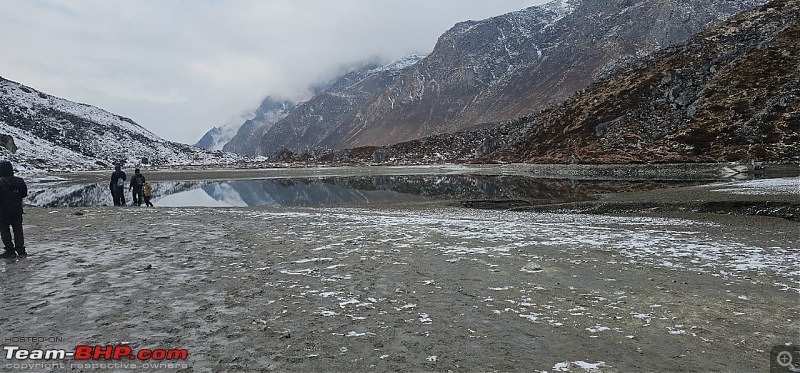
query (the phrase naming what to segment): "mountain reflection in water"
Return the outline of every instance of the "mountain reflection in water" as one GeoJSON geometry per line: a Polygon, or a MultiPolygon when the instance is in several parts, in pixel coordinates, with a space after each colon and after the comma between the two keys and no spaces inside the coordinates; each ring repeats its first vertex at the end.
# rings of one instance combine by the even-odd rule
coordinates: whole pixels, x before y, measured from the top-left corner
{"type": "MultiPolygon", "coordinates": [[[[363,176],[219,181],[153,182],[153,203],[157,206],[182,207],[275,206],[339,206],[373,204],[385,204],[439,200],[519,200],[534,203],[552,203],[589,200],[594,194],[665,187],[665,183],[620,181],[580,181],[545,179],[536,179],[520,176],[476,175],[384,175],[380,176],[363,176]]],[[[27,202],[36,206],[57,207],[81,207],[113,205],[107,183],[88,184],[51,187],[31,190],[27,202]]],[[[131,195],[126,193],[126,202],[130,204],[131,195]]]]}

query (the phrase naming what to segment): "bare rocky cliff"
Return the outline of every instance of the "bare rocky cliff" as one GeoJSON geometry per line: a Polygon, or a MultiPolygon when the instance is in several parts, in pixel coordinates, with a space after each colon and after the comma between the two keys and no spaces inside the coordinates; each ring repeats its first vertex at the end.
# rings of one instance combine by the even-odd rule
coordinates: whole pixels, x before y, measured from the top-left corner
{"type": "Polygon", "coordinates": [[[279,150],[286,149],[294,151],[301,151],[320,147],[320,142],[333,127],[345,116],[357,108],[373,100],[388,86],[402,75],[403,71],[419,61],[422,56],[413,55],[384,66],[372,64],[346,74],[335,82],[331,86],[307,101],[299,104],[282,119],[269,128],[260,138],[260,143],[255,155],[271,156],[279,150]]]}
{"type": "Polygon", "coordinates": [[[455,162],[592,163],[646,163],[735,161],[800,162],[800,24],[800,0],[777,0],[699,33],[684,43],[668,48],[606,76],[565,101],[534,114],[478,130],[429,136],[388,146],[368,146],[338,151],[322,159],[332,163],[362,162],[400,164],[455,162]]]}
{"type": "Polygon", "coordinates": [[[269,96],[264,99],[259,107],[256,111],[254,117],[244,122],[233,137],[222,147],[222,150],[242,155],[253,156],[258,154],[261,140],[264,134],[268,131],[278,122],[287,116],[295,106],[296,104],[287,100],[282,100],[269,96]]]}
{"type": "Polygon", "coordinates": [[[384,145],[431,135],[458,131],[488,123],[509,120],[533,113],[549,105],[562,101],[615,68],[645,56],[661,48],[684,41],[696,32],[764,2],[759,0],[739,1],[695,0],[684,1],[576,0],[557,0],[547,4],[480,21],[461,22],[441,36],[433,52],[406,72],[371,102],[355,108],[342,117],[319,144],[335,149],[371,145],[384,145]]]}
{"type": "Polygon", "coordinates": [[[747,159],[774,161],[800,158],[800,10],[800,2],[796,0],[779,0],[698,34],[686,43],[666,50],[641,63],[619,71],[595,84],[585,92],[520,124],[522,131],[508,140],[508,145],[484,159],[491,161],[616,163],[639,162],[686,162],[729,161],[747,159]]]}

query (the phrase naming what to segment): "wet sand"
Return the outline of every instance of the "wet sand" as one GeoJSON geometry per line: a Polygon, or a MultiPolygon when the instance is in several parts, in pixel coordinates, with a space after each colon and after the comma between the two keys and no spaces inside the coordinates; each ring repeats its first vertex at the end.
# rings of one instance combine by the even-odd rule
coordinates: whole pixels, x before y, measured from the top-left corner
{"type": "MultiPolygon", "coordinates": [[[[650,204],[669,198],[673,203],[724,200],[733,194],[696,187],[608,196],[592,203],[533,211],[483,210],[458,207],[456,202],[344,208],[166,208],[160,207],[26,208],[25,225],[30,257],[0,261],[0,270],[6,280],[0,310],[3,337],[60,337],[58,342],[17,343],[23,349],[72,349],[78,345],[125,345],[138,349],[187,349],[189,358],[168,371],[200,372],[307,371],[585,371],[582,367],[604,372],[768,371],[771,347],[799,341],[800,287],[800,224],[785,218],[675,209],[652,209],[650,204]],[[587,211],[587,206],[618,203],[625,200],[630,210],[587,211]]],[[[734,199],[775,200],[796,204],[797,195],[759,195],[734,199]]],[[[64,360],[65,371],[98,371],[73,365],[87,363],[64,360]]],[[[132,371],[124,366],[111,366],[117,371],[132,371]]],[[[142,361],[123,361],[129,367],[142,361]]]]}

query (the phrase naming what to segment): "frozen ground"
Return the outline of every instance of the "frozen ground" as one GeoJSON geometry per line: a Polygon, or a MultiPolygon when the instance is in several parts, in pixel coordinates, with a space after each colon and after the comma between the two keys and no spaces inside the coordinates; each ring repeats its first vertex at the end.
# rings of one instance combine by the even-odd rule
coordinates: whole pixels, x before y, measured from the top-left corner
{"type": "MultiPolygon", "coordinates": [[[[0,261],[0,271],[7,280],[0,308],[2,335],[60,337],[61,341],[20,343],[23,349],[73,348],[78,345],[126,345],[138,349],[187,349],[190,358],[169,371],[526,371],[571,372],[690,371],[767,371],[772,346],[798,342],[800,305],[800,224],[787,219],[723,214],[642,212],[612,215],[475,210],[439,205],[409,205],[375,208],[68,208],[62,209],[28,208],[25,218],[30,258],[0,261]]],[[[648,192],[652,201],[671,195],[716,197],[720,192],[691,188],[669,192],[648,192]]],[[[82,371],[69,361],[64,361],[65,370],[82,371]]],[[[632,194],[631,200],[644,201],[646,194],[632,194]]]]}
{"type": "Polygon", "coordinates": [[[714,191],[727,192],[737,194],[766,195],[780,194],[781,195],[794,195],[800,197],[800,178],[796,177],[782,178],[754,180],[725,184],[724,187],[714,191]]]}

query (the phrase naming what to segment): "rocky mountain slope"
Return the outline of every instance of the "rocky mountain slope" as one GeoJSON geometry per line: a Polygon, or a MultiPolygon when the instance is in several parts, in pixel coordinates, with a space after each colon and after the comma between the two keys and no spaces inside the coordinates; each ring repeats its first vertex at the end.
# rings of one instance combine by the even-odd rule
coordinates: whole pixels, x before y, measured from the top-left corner
{"type": "Polygon", "coordinates": [[[618,0],[556,0],[547,4],[480,21],[471,21],[459,23],[440,37],[432,53],[408,70],[373,101],[348,111],[319,144],[336,149],[366,145],[384,145],[434,134],[454,132],[485,123],[509,120],[535,112],[549,105],[564,100],[576,91],[584,88],[616,67],[647,55],[661,48],[684,41],[694,33],[767,1],[763,0],[728,1],[708,0],[650,0],[640,1],[618,0]]]}
{"type": "Polygon", "coordinates": [[[282,100],[268,95],[256,110],[239,118],[235,118],[225,125],[212,128],[194,145],[209,150],[222,150],[242,155],[253,156],[256,152],[261,138],[268,129],[281,119],[283,119],[296,104],[288,100],[282,100]]]}
{"type": "Polygon", "coordinates": [[[321,160],[335,164],[360,162],[402,164],[452,162],[603,163],[753,161],[800,161],[800,0],[778,0],[699,33],[684,43],[661,51],[602,79],[565,101],[535,114],[500,123],[484,129],[432,136],[387,146],[371,146],[342,150],[327,155],[321,160]]]}
{"type": "Polygon", "coordinates": [[[298,151],[319,147],[321,140],[338,124],[341,119],[357,108],[374,99],[392,83],[401,76],[405,70],[419,61],[424,56],[412,55],[384,66],[370,65],[364,66],[345,75],[336,81],[329,87],[309,100],[297,105],[288,115],[266,131],[260,141],[260,146],[255,155],[270,156],[280,149],[288,149],[298,151]]]}
{"type": "Polygon", "coordinates": [[[778,0],[698,34],[685,43],[658,53],[650,59],[620,71],[596,83],[585,92],[521,123],[523,131],[510,139],[508,145],[484,159],[493,161],[546,163],[575,161],[592,163],[729,161],[747,159],[775,161],[800,157],[800,21],[800,0],[778,0]]]}
{"type": "Polygon", "coordinates": [[[193,146],[209,150],[221,150],[223,146],[229,142],[236,134],[242,123],[235,122],[237,123],[228,123],[218,127],[214,127],[203,135],[193,146]]]}
{"type": "Polygon", "coordinates": [[[223,146],[222,150],[242,155],[255,156],[258,152],[262,137],[277,123],[288,115],[297,104],[288,100],[280,100],[267,96],[256,111],[255,117],[244,122],[235,135],[223,146]]]}
{"type": "Polygon", "coordinates": [[[0,157],[13,161],[17,169],[78,169],[109,168],[112,163],[121,162],[128,166],[144,164],[160,165],[177,164],[202,164],[231,162],[240,158],[230,153],[208,151],[187,145],[167,141],[160,138],[131,120],[89,105],[76,103],[44,93],[15,82],[0,78],[0,157]]]}

